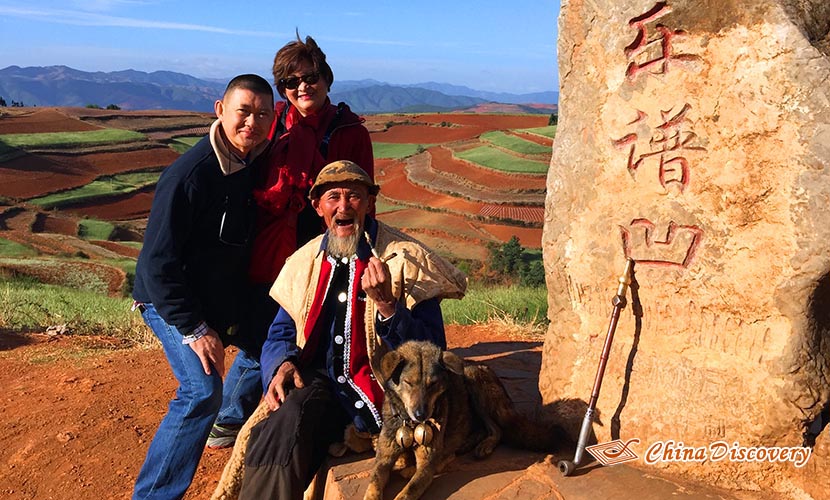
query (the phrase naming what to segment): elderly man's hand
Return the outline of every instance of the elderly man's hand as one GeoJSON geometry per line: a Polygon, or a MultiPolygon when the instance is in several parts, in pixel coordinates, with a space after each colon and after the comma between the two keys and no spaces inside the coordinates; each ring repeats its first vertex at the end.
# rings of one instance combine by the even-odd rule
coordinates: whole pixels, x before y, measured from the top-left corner
{"type": "Polygon", "coordinates": [[[286,395],[291,388],[304,388],[304,383],[296,366],[292,361],[286,361],[281,364],[271,382],[265,395],[265,402],[272,411],[276,411],[285,400],[286,395]]]}
{"type": "Polygon", "coordinates": [[[392,316],[395,311],[396,299],[393,294],[391,273],[387,264],[381,260],[375,257],[371,257],[361,279],[361,286],[366,295],[377,304],[378,312],[385,318],[392,316]]]}
{"type": "Polygon", "coordinates": [[[211,375],[211,365],[217,370],[220,377],[224,375],[224,360],[225,354],[224,347],[217,332],[208,326],[206,334],[197,340],[189,344],[190,348],[196,353],[200,360],[204,370],[207,375],[211,375]]]}

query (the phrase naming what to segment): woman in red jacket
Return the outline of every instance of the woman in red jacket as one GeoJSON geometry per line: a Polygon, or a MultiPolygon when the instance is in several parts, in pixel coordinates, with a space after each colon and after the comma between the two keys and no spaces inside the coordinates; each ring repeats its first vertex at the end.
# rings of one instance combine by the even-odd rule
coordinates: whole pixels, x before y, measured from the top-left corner
{"type": "MultiPolygon", "coordinates": [[[[311,37],[301,40],[298,33],[297,39],[283,46],[276,54],[272,70],[277,91],[284,100],[275,104],[275,120],[271,133],[272,144],[269,150],[258,158],[255,167],[258,178],[254,192],[257,208],[255,239],[253,243],[249,275],[252,285],[248,302],[251,309],[246,322],[239,325],[238,335],[247,337],[254,344],[260,347],[267,336],[268,329],[280,307],[267,294],[288,256],[324,230],[324,225],[308,201],[308,191],[321,168],[334,160],[349,160],[358,164],[374,179],[373,153],[369,132],[362,124],[364,120],[352,112],[346,104],[332,105],[328,96],[334,77],[325,55],[311,37]]],[[[208,440],[208,448],[232,447],[238,430],[257,405],[262,393],[258,358],[240,360],[248,369],[240,379],[225,382],[237,385],[235,401],[223,401],[222,409],[208,440]]]]}

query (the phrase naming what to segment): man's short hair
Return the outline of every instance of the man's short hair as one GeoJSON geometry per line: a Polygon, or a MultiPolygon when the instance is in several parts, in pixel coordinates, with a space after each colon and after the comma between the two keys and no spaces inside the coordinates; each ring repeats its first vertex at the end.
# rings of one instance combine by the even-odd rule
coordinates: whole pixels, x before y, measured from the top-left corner
{"type": "Polygon", "coordinates": [[[248,90],[255,93],[269,96],[273,102],[274,96],[273,91],[268,81],[256,74],[243,74],[233,78],[228,84],[223,95],[223,99],[229,95],[234,90],[239,89],[248,90]]]}

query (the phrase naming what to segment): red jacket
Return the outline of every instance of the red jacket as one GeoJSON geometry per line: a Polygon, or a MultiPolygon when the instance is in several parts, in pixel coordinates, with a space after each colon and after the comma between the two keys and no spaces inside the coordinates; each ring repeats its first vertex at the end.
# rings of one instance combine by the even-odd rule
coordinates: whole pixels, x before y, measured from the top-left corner
{"type": "Polygon", "coordinates": [[[335,160],[349,160],[358,164],[374,179],[373,153],[369,132],[362,124],[364,120],[355,114],[343,102],[337,107],[328,102],[318,113],[304,117],[284,100],[275,105],[277,119],[272,130],[272,145],[257,161],[258,177],[254,194],[257,205],[257,222],[249,275],[252,282],[258,284],[273,283],[287,257],[303,244],[324,230],[322,222],[311,207],[308,198],[308,190],[322,167],[335,160]],[[321,145],[327,135],[329,136],[327,147],[321,145]]]}

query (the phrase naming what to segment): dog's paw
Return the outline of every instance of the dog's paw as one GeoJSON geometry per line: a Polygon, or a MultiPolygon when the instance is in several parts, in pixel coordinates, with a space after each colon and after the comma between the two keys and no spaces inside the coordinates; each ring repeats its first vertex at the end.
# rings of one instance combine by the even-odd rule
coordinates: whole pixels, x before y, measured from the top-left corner
{"type": "Polygon", "coordinates": [[[495,449],[496,443],[485,441],[476,446],[474,453],[475,457],[480,459],[485,458],[491,455],[495,449]]]}

